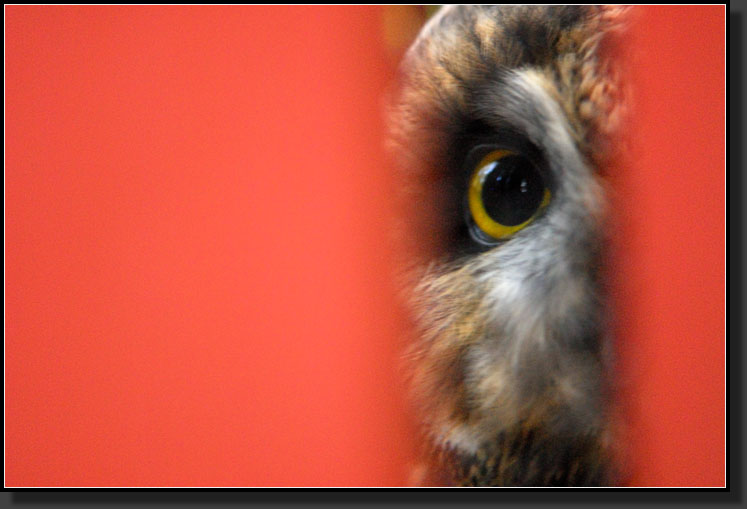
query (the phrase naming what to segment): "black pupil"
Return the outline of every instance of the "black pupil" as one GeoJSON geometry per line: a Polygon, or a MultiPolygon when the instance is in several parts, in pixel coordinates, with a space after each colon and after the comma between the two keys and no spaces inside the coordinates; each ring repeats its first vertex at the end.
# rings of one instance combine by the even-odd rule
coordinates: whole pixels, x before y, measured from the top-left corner
{"type": "Polygon", "coordinates": [[[518,225],[530,219],[540,206],[544,192],[544,187],[541,176],[537,170],[527,158],[516,155],[508,155],[493,163],[493,167],[484,178],[482,190],[482,198],[484,207],[489,216],[495,221],[506,226],[513,226],[518,225]]]}

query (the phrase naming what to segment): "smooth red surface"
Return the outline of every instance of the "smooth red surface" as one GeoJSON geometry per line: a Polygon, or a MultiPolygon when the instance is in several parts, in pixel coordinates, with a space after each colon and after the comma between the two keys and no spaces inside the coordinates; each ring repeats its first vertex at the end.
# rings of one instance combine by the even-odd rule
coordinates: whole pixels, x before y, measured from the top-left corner
{"type": "Polygon", "coordinates": [[[6,375],[5,486],[359,486],[404,484],[412,454],[402,390],[396,370],[401,344],[401,325],[390,281],[389,217],[394,183],[380,153],[381,93],[391,73],[392,61],[383,46],[380,7],[296,7],[8,6],[6,12],[6,375]]]}
{"type": "MultiPolygon", "coordinates": [[[[398,485],[405,482],[412,455],[409,427],[395,368],[402,330],[388,278],[387,221],[393,184],[379,152],[380,94],[391,67],[381,43],[381,9],[374,7],[89,7],[9,6],[6,11],[6,189],[5,486],[243,486],[398,485]]],[[[631,42],[647,49],[632,72],[640,100],[633,163],[621,179],[624,255],[618,261],[622,365],[634,486],[719,486],[724,484],[724,6],[643,8],[631,42]]]]}
{"type": "Polygon", "coordinates": [[[634,140],[629,165],[621,179],[619,211],[626,226],[618,239],[622,248],[617,267],[620,296],[620,346],[623,370],[621,385],[626,391],[632,473],[631,486],[723,486],[725,482],[725,49],[725,6],[665,7],[639,7],[630,42],[640,55],[633,65],[631,78],[637,95],[637,112],[629,130],[634,140]]]}

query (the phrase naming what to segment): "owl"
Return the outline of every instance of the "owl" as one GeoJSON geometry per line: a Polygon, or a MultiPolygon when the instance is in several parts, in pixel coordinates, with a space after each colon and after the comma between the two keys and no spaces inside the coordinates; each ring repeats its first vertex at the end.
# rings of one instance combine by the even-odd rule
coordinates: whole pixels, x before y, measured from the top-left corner
{"type": "Polygon", "coordinates": [[[621,149],[617,143],[627,103],[614,54],[629,9],[597,6],[448,6],[440,9],[426,24],[402,60],[397,91],[391,107],[391,133],[409,213],[414,262],[408,267],[410,304],[419,336],[409,353],[413,385],[427,450],[427,470],[419,483],[468,486],[599,486],[620,482],[612,460],[615,448],[610,417],[612,355],[604,264],[608,235],[608,195],[604,172],[621,149]]]}

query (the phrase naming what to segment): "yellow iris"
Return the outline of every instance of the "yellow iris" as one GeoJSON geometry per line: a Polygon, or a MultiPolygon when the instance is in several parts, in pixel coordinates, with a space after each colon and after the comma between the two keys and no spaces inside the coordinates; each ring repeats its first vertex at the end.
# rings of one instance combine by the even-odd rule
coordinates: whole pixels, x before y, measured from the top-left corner
{"type": "Polygon", "coordinates": [[[507,156],[517,154],[507,150],[494,150],[484,157],[477,166],[470,180],[468,195],[469,208],[475,224],[486,234],[495,239],[500,239],[511,235],[527,226],[536,216],[538,212],[548,205],[551,197],[550,190],[545,187],[541,202],[536,211],[530,218],[518,225],[503,225],[491,217],[486,210],[483,201],[483,186],[487,177],[494,169],[499,160],[507,156]]]}

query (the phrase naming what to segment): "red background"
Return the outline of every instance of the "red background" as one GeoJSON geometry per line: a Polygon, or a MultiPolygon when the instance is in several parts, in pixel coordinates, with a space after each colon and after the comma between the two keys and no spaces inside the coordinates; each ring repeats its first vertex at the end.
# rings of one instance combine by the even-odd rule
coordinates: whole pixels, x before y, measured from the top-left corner
{"type": "MultiPolygon", "coordinates": [[[[6,486],[377,486],[405,484],[413,456],[411,432],[396,366],[404,335],[388,273],[392,259],[388,232],[395,184],[380,152],[381,96],[393,69],[378,7],[96,7],[6,6],[6,390],[6,486]]],[[[724,7],[646,8],[634,37],[648,50],[633,76],[642,91],[636,143],[641,156],[621,176],[623,210],[632,212],[619,236],[628,251],[618,262],[622,361],[629,414],[633,485],[722,485],[724,480],[724,7]]]]}
{"type": "Polygon", "coordinates": [[[633,142],[628,164],[618,182],[618,215],[624,227],[617,237],[621,250],[614,269],[618,276],[621,368],[620,385],[626,393],[627,443],[632,473],[631,484],[642,486],[725,486],[725,56],[725,6],[639,7],[630,42],[637,53],[630,78],[635,87],[636,111],[629,130],[633,142]]]}
{"type": "Polygon", "coordinates": [[[382,92],[393,68],[382,35],[381,7],[14,7],[6,7],[6,200],[6,412],[6,484],[10,486],[211,486],[400,485],[406,481],[411,445],[395,366],[401,344],[393,290],[389,284],[388,218],[393,185],[381,155],[382,92]]]}

